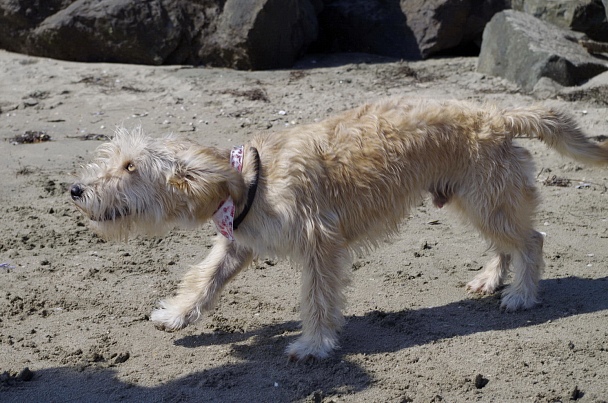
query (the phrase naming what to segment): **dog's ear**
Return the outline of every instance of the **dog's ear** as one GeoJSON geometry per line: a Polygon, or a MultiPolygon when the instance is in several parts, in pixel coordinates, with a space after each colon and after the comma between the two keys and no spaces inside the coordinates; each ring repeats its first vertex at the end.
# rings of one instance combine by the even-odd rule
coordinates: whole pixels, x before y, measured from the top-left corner
{"type": "Polygon", "coordinates": [[[191,194],[193,190],[193,181],[196,179],[192,175],[188,173],[188,169],[182,165],[178,164],[173,172],[168,176],[167,180],[167,184],[171,187],[179,191],[187,194],[191,194]]]}
{"type": "Polygon", "coordinates": [[[222,158],[210,150],[198,150],[194,152],[187,150],[177,156],[173,171],[167,179],[167,184],[177,190],[195,198],[212,201],[222,200],[230,196],[233,200],[238,201],[243,197],[244,189],[244,181],[240,173],[230,166],[228,158],[222,158]]]}

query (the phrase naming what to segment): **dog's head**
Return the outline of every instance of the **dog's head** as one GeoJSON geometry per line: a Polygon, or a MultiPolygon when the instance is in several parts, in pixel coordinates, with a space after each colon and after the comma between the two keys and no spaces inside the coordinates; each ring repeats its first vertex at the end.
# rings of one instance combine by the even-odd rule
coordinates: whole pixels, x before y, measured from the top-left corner
{"type": "Polygon", "coordinates": [[[79,181],[70,187],[71,199],[90,221],[91,227],[103,237],[111,239],[124,239],[132,232],[154,235],[162,234],[178,225],[192,226],[207,220],[213,213],[221,201],[229,196],[240,198],[244,186],[240,175],[230,167],[228,157],[224,158],[217,150],[198,146],[193,143],[170,136],[157,139],[146,136],[139,127],[131,131],[119,127],[113,140],[100,146],[97,150],[95,160],[83,167],[79,181]]]}

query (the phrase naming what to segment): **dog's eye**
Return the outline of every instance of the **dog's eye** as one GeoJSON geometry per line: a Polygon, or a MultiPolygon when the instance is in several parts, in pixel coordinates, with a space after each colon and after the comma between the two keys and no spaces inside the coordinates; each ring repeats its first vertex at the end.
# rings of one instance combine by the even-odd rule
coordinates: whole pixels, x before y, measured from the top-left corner
{"type": "Polygon", "coordinates": [[[125,169],[130,172],[136,171],[134,170],[136,169],[134,164],[130,162],[127,165],[126,163],[125,169]]]}

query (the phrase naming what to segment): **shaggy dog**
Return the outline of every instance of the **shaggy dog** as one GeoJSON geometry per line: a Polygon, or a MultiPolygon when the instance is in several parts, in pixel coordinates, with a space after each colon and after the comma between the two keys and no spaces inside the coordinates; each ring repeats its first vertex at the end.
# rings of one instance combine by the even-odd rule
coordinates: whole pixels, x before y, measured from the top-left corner
{"type": "Polygon", "coordinates": [[[448,206],[466,218],[489,243],[495,256],[467,286],[470,291],[489,294],[501,287],[511,267],[513,274],[512,283],[503,290],[501,306],[508,311],[531,308],[538,302],[538,284],[544,265],[542,254],[543,236],[533,228],[533,216],[539,202],[531,156],[527,150],[512,144],[516,136],[536,137],[562,154],[590,164],[608,164],[608,146],[588,141],[573,119],[559,111],[543,107],[501,109],[458,101],[411,101],[404,99],[390,99],[371,103],[317,123],[294,127],[278,133],[258,135],[246,146],[231,151],[207,147],[171,136],[159,139],[147,137],[138,128],[131,132],[119,128],[113,141],[99,147],[97,160],[85,167],[81,180],[69,189],[74,203],[90,219],[92,227],[107,238],[123,238],[133,232],[157,234],[177,226],[195,226],[214,218],[220,233],[206,259],[188,271],[175,296],[162,301],[150,318],[162,329],[176,331],[199,319],[203,311],[211,310],[225,285],[256,256],[286,256],[302,268],[301,309],[302,335],[286,349],[292,360],[326,357],[337,345],[337,334],[343,323],[344,291],[349,282],[349,268],[353,252],[375,246],[380,238],[395,232],[410,210],[429,192],[436,207],[448,206]]]}

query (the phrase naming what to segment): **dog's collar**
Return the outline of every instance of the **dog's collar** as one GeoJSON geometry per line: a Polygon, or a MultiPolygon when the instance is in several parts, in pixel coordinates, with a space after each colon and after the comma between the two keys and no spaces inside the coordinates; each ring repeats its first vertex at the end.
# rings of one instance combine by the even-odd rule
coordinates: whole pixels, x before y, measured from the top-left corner
{"type": "MultiPolygon", "coordinates": [[[[233,231],[238,229],[238,227],[244,219],[249,211],[256,195],[259,178],[261,164],[258,152],[256,148],[252,147],[250,149],[255,159],[256,169],[256,175],[253,181],[248,188],[247,199],[244,207],[241,213],[234,219],[235,209],[234,202],[230,196],[224,201],[220,205],[214,214],[212,218],[219,232],[224,236],[230,240],[234,240],[233,231]]],[[[244,146],[238,146],[231,149],[230,160],[231,166],[239,172],[243,171],[242,170],[244,150],[244,146]]]]}

